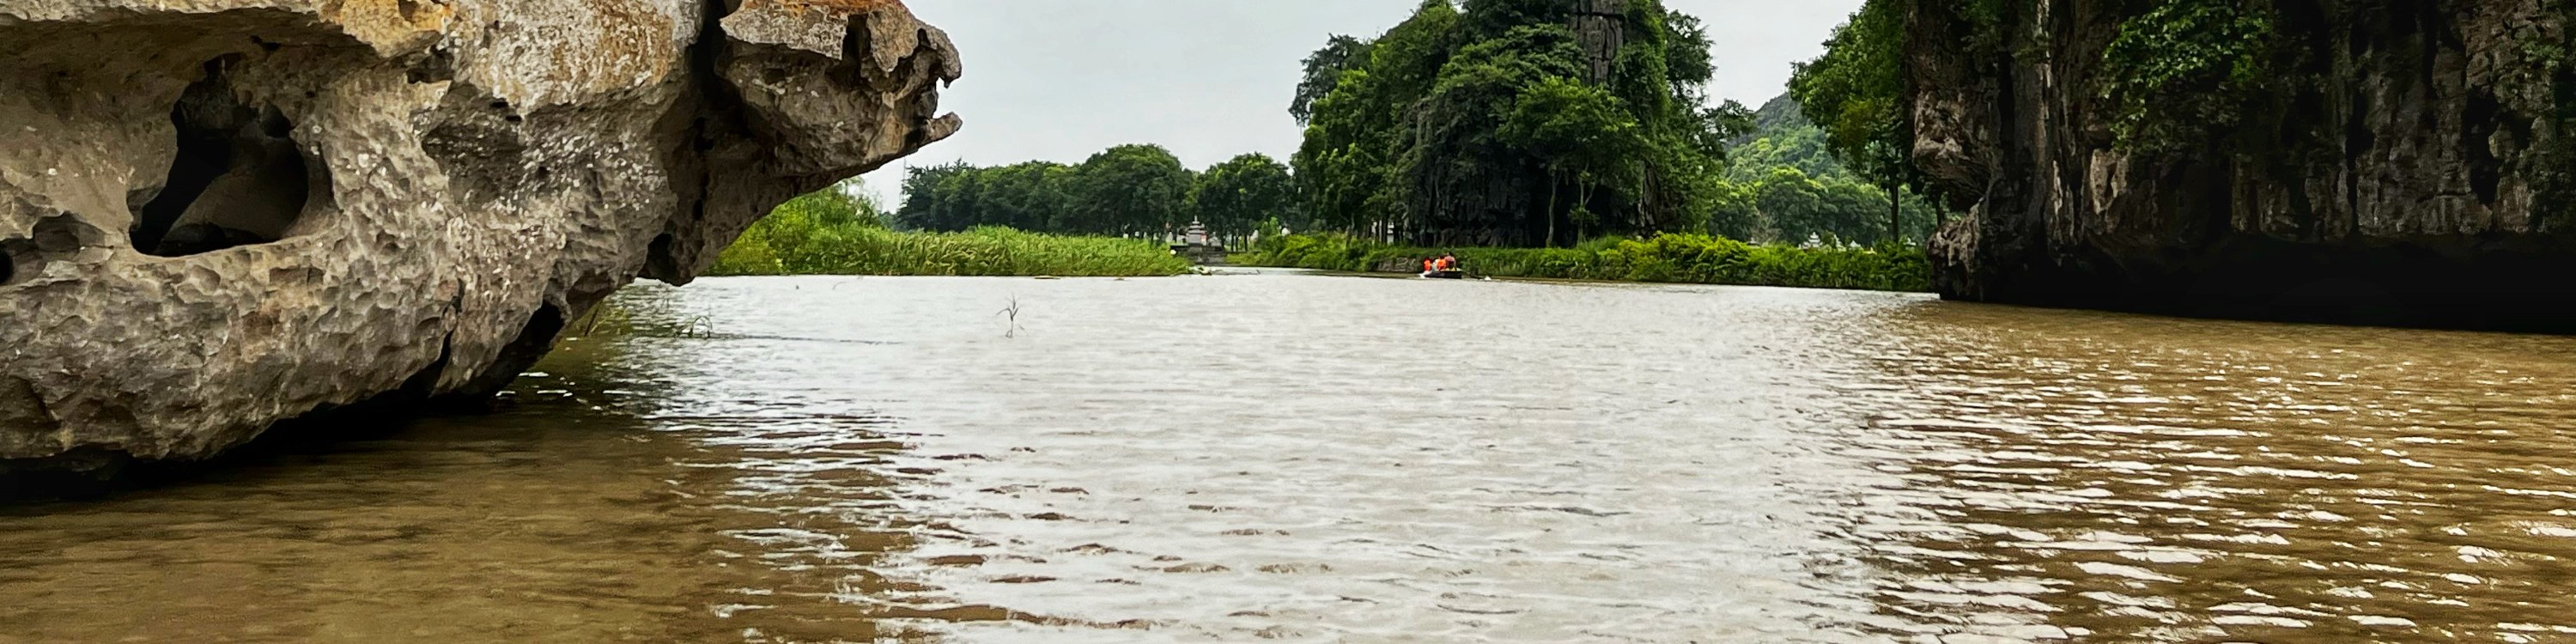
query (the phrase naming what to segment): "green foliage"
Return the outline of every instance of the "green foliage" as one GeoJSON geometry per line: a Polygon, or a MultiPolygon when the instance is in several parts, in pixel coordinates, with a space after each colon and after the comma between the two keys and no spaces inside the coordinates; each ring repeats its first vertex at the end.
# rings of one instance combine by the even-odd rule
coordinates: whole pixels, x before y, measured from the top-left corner
{"type": "MultiPolygon", "coordinates": [[[[781,275],[814,274],[880,275],[973,275],[1148,276],[1180,274],[1190,269],[1190,264],[1156,243],[1142,240],[1033,234],[1002,227],[978,227],[958,233],[897,232],[885,228],[883,211],[873,197],[856,193],[850,183],[792,199],[755,224],[721,254],[708,275],[781,275]]],[[[927,172],[942,183],[974,175],[950,167],[927,172]]]]}
{"type": "MultiPolygon", "coordinates": [[[[2014,50],[2014,35],[2009,31],[2017,11],[2035,4],[2033,0],[1957,0],[1955,9],[1971,31],[1967,49],[1979,55],[1992,57],[2021,53],[2014,50]]],[[[1871,0],[1871,4],[1879,4],[1890,0],[1871,0]]],[[[2025,48],[2035,43],[2023,42],[2025,48]]]]}
{"type": "Polygon", "coordinates": [[[1190,264],[1154,242],[1117,238],[1057,236],[1028,233],[1000,227],[983,227],[955,233],[901,232],[863,225],[825,225],[802,214],[782,210],[761,221],[724,252],[708,274],[717,276],[826,274],[849,275],[1109,276],[1163,276],[1188,272],[1190,264]]]}
{"type": "MultiPolygon", "coordinates": [[[[2550,115],[2552,126],[2548,139],[2536,142],[2532,162],[2537,224],[2541,230],[2565,234],[2576,230],[2576,65],[2562,64],[2555,67],[2552,81],[2554,113],[2550,115]]],[[[2576,25],[2576,2],[2568,2],[2561,6],[2567,25],[2576,25]]]]}
{"type": "Polygon", "coordinates": [[[1870,2],[1832,33],[1823,56],[1796,65],[1789,88],[1802,113],[1825,132],[1828,150],[1854,173],[1880,184],[1903,183],[1910,168],[1904,151],[1911,146],[1903,110],[1903,83],[1899,74],[1902,64],[1903,18],[1896,5],[1885,2],[1870,2]]]}
{"type": "Polygon", "coordinates": [[[874,197],[857,193],[856,181],[852,180],[792,199],[774,209],[771,214],[755,224],[722,252],[709,274],[781,274],[786,263],[780,253],[801,253],[812,245],[812,238],[822,230],[884,229],[885,215],[874,197]]]}
{"type": "Polygon", "coordinates": [[[2111,102],[2115,113],[2110,126],[2121,147],[2148,152],[2177,152],[2196,149],[2211,136],[2239,123],[2250,100],[2263,88],[2268,74],[2264,65],[2273,29],[2268,14],[2242,8],[2236,0],[2179,0],[2158,5],[2143,14],[2124,21],[2103,55],[2102,98],[2111,102]]]}
{"type": "Polygon", "coordinates": [[[1313,104],[1338,86],[1343,73],[1364,66],[1370,55],[1370,43],[1349,36],[1337,34],[1331,37],[1325,47],[1316,51],[1303,61],[1304,73],[1289,110],[1300,126],[1307,125],[1311,121],[1313,104]]]}
{"type": "Polygon", "coordinates": [[[1732,144],[1727,153],[1727,180],[1743,183],[1758,182],[1775,167],[1791,167],[1818,179],[1855,180],[1854,176],[1828,149],[1824,131],[1804,118],[1795,101],[1784,95],[1764,105],[1756,115],[1756,128],[1732,144]]]}
{"type": "MultiPolygon", "coordinates": [[[[1465,248],[1451,250],[1471,273],[1492,276],[1681,283],[1756,285],[1921,292],[1930,290],[1929,260],[1919,248],[1893,246],[1874,248],[1804,248],[1782,245],[1755,245],[1707,235],[1665,233],[1642,239],[1601,238],[1570,248],[1465,248]]],[[[1350,271],[1382,270],[1408,272],[1423,259],[1441,254],[1440,250],[1369,243],[1342,236],[1293,235],[1267,238],[1245,260],[1256,265],[1350,271]]]]}
{"type": "Polygon", "coordinates": [[[1406,219],[1413,193],[1402,185],[1404,164],[1422,159],[1406,144],[1416,123],[1403,118],[1408,107],[1422,100],[1447,62],[1458,37],[1460,14],[1444,0],[1428,0],[1411,17],[1370,43],[1367,62],[1340,75],[1338,86],[1316,101],[1304,141],[1292,160],[1314,225],[1340,230],[1387,229],[1406,219]]]}
{"type": "Polygon", "coordinates": [[[905,183],[906,202],[893,219],[902,228],[935,231],[958,231],[985,225],[1053,233],[1126,236],[1163,234],[1188,224],[1188,198],[1197,178],[1167,150],[1152,145],[1126,145],[1102,151],[1078,167],[1037,161],[1006,166],[977,167],[959,163],[909,169],[905,183]]]}
{"type": "Polygon", "coordinates": [[[1222,239],[1248,239],[1261,231],[1275,232],[1278,226],[1301,228],[1305,225],[1297,204],[1297,185],[1287,166],[1264,154],[1252,153],[1239,156],[1199,174],[1188,198],[1188,209],[1193,218],[1222,239]]]}
{"type": "MultiPolygon", "coordinates": [[[[1876,1],[1866,3],[1848,22],[1836,28],[1826,44],[1827,51],[1816,59],[1796,65],[1789,88],[1800,108],[1825,133],[1825,147],[1852,175],[1880,187],[1893,198],[1908,186],[1920,188],[1919,175],[1911,161],[1912,135],[1904,110],[1904,84],[1901,75],[1904,34],[1902,6],[1894,2],[1876,1]]],[[[1889,210],[1881,220],[1886,236],[1903,236],[1902,218],[1889,210]]]]}
{"type": "MultiPolygon", "coordinates": [[[[1795,101],[1785,95],[1766,104],[1753,118],[1760,126],[1729,150],[1727,170],[1720,181],[1724,196],[1712,211],[1710,232],[1745,239],[1803,242],[1812,239],[1886,244],[1891,210],[1888,191],[1853,174],[1828,149],[1825,131],[1803,118],[1795,101]]],[[[1939,216],[1936,207],[1913,190],[1901,188],[1895,195],[1901,203],[1898,231],[1909,243],[1927,239],[1939,216]]]]}
{"type": "MultiPolygon", "coordinates": [[[[1367,64],[1340,68],[1331,91],[1304,104],[1310,117],[1304,143],[1292,161],[1316,226],[1375,237],[1549,244],[1563,242],[1581,226],[1612,232],[1697,229],[1723,196],[1713,183],[1725,139],[1741,131],[1747,112],[1739,106],[1707,108],[1703,88],[1713,68],[1705,29],[1697,18],[1669,11],[1657,0],[1630,1],[1608,78],[1593,78],[1592,56],[1571,29],[1574,5],[1562,0],[1468,0],[1461,8],[1443,0],[1426,0],[1413,15],[1367,45],[1367,64]]],[[[1308,81],[1324,78],[1320,64],[1356,47],[1336,39],[1310,61],[1308,81]]]]}
{"type": "MultiPolygon", "coordinates": [[[[1592,190],[1605,184],[1631,190],[1640,178],[1631,173],[1637,166],[1630,161],[1640,155],[1645,145],[1641,129],[1623,102],[1604,89],[1553,75],[1522,91],[1504,120],[1499,138],[1532,153],[1556,180],[1551,186],[1571,176],[1578,190],[1573,217],[1578,227],[1596,222],[1588,208],[1592,190]]],[[[1553,212],[1555,196],[1551,191],[1549,209],[1553,212]]]]}
{"type": "Polygon", "coordinates": [[[1169,233],[1187,225],[1184,215],[1185,201],[1194,181],[1191,172],[1169,151],[1157,145],[1123,145],[1092,155],[1072,177],[1073,210],[1081,224],[1064,228],[1089,233],[1126,235],[1169,233]]]}
{"type": "Polygon", "coordinates": [[[998,225],[1030,230],[1051,230],[1074,222],[1069,194],[1073,168],[1055,163],[1032,162],[996,168],[978,168],[957,164],[911,169],[906,182],[907,198],[903,208],[893,219],[903,227],[929,230],[956,231],[980,225],[998,225]]]}
{"type": "Polygon", "coordinates": [[[1474,38],[1489,39],[1499,37],[1513,30],[1535,25],[1563,25],[1571,19],[1576,3],[1565,0],[1464,0],[1465,26],[1474,38]]]}

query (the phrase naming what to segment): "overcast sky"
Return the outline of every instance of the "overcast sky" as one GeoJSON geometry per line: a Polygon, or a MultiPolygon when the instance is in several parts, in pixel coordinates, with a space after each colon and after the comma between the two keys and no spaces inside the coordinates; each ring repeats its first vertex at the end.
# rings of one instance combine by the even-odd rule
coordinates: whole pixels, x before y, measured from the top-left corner
{"type": "MultiPolygon", "coordinates": [[[[958,135],[868,177],[871,191],[894,196],[903,165],[966,161],[984,166],[1036,159],[1076,164],[1109,146],[1128,143],[1161,143],[1193,168],[1203,168],[1245,152],[1264,152],[1285,161],[1298,147],[1302,132],[1286,111],[1306,57],[1334,33],[1373,37],[1403,19],[1420,0],[906,0],[916,15],[948,32],[963,54],[966,76],[943,94],[943,107],[962,115],[967,125],[958,135]]],[[[1862,0],[1666,0],[1666,5],[1707,21],[1718,68],[1710,94],[1754,107],[1782,92],[1793,62],[1815,57],[1832,28],[1858,7],[1862,0]]]]}

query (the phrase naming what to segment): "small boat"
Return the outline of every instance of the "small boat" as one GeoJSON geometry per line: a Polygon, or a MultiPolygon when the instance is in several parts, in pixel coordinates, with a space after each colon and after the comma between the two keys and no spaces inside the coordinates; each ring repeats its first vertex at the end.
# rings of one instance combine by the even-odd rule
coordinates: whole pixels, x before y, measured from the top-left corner
{"type": "Polygon", "coordinates": [[[1420,277],[1426,279],[1464,279],[1465,275],[1463,271],[1453,270],[1446,270],[1444,271],[1426,271],[1421,273],[1420,277]]]}

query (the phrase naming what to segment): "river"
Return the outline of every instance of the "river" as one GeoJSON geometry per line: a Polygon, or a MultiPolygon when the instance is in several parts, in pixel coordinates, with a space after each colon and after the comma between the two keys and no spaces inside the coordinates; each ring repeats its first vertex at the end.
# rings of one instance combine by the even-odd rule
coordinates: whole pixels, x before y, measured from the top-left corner
{"type": "Polygon", "coordinates": [[[268,449],[197,479],[107,498],[0,509],[0,641],[881,641],[1830,642],[2576,642],[2576,338],[2221,322],[1945,303],[1914,295],[1756,288],[1427,281],[1265,273],[1164,279],[762,278],[628,288],[617,310],[515,385],[500,412],[352,429],[351,440],[268,449]]]}

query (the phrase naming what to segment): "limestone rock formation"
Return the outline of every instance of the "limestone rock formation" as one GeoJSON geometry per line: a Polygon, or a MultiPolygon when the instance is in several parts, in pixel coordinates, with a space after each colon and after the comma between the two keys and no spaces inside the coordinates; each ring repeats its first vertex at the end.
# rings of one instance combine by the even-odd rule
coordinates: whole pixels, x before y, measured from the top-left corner
{"type": "Polygon", "coordinates": [[[92,469],[128,460],[197,459],[246,442],[281,420],[362,403],[489,395],[541,356],[564,325],[638,275],[685,284],[751,222],[787,198],[881,166],[955,132],[960,121],[938,113],[938,90],[962,71],[950,41],[891,0],[0,0],[0,470],[92,469]]]}
{"type": "Polygon", "coordinates": [[[2146,3],[2076,0],[1999,3],[1928,0],[1909,4],[1906,72],[1917,163],[1968,217],[1947,224],[1933,242],[1938,289],[1953,299],[2143,310],[2196,315],[2560,331],[2576,328],[2576,142],[2576,4],[2560,0],[2444,0],[2395,4],[2330,0],[2146,3]],[[2244,45],[2257,73],[2238,78],[2253,87],[2239,96],[2162,96],[2146,112],[2201,135],[2177,149],[2141,149],[2118,140],[2119,105],[2104,95],[2114,73],[2104,57],[2127,23],[2160,6],[2247,12],[2260,35],[2214,40],[2209,50],[2150,52],[2183,60],[2244,45]]]}

